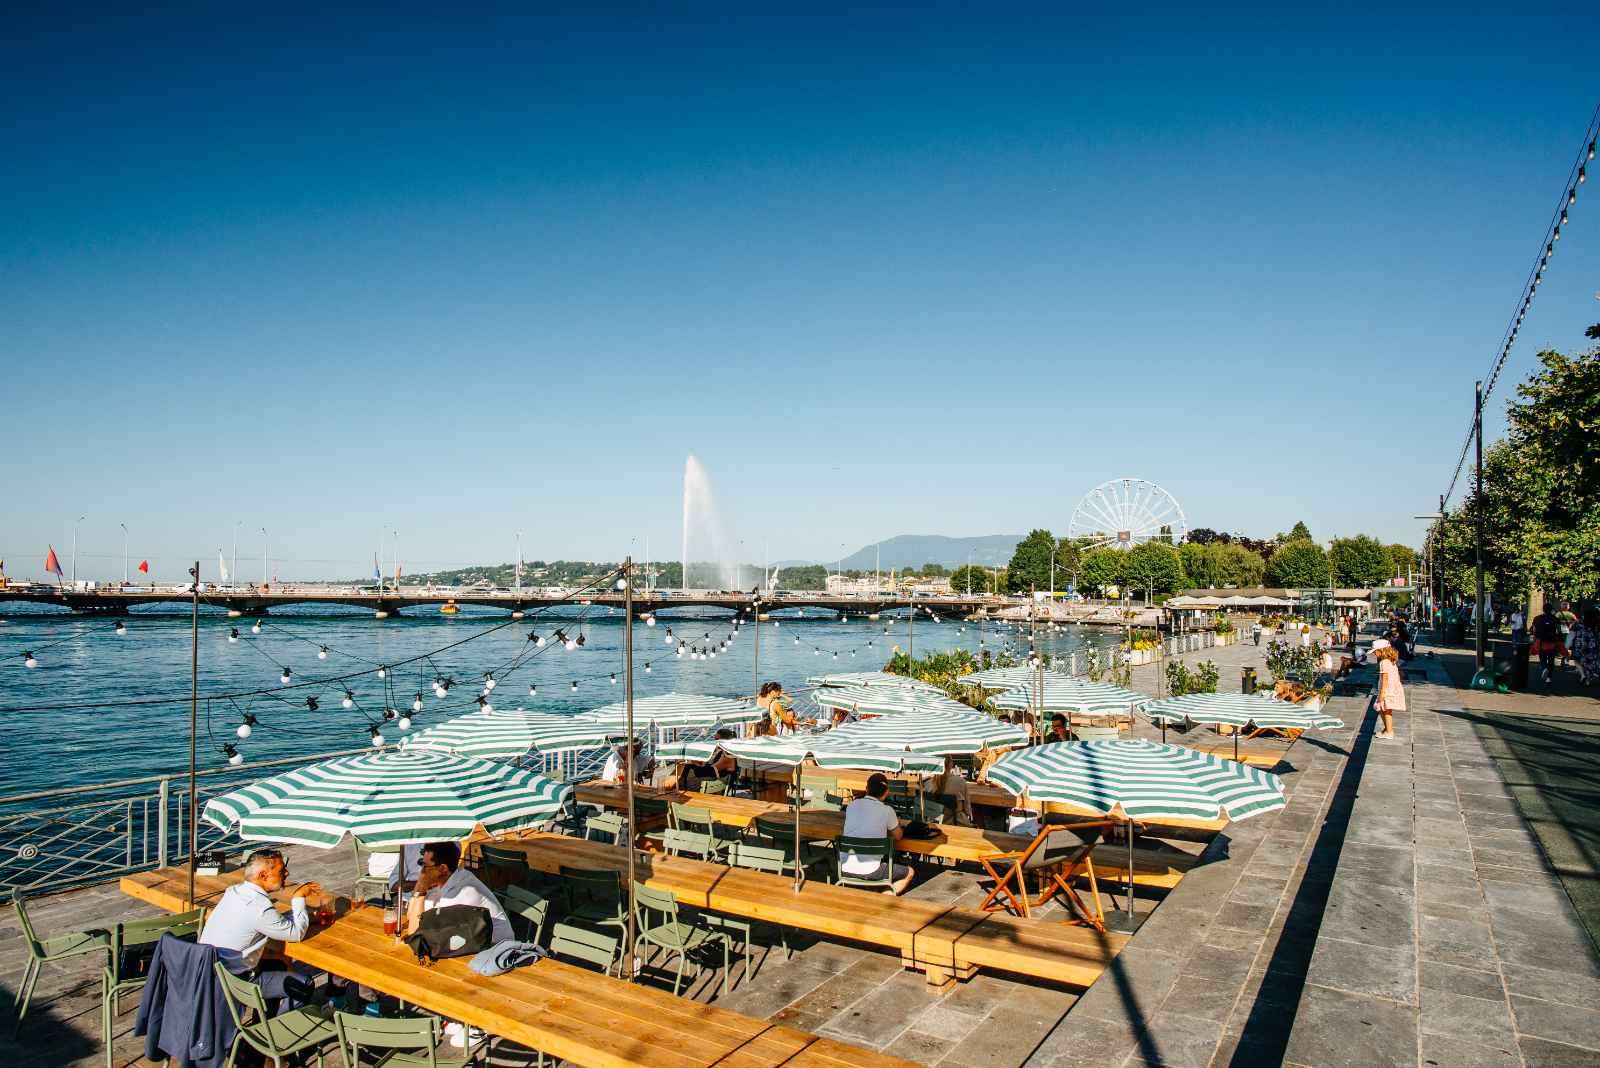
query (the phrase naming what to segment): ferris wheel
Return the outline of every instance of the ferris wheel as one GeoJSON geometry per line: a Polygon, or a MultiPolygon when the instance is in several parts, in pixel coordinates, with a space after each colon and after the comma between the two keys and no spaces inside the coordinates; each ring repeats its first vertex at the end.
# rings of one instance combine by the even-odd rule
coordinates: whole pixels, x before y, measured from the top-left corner
{"type": "Polygon", "coordinates": [[[1186,520],[1180,505],[1167,491],[1153,482],[1136,478],[1120,478],[1106,481],[1085,494],[1074,511],[1068,529],[1069,539],[1082,539],[1088,548],[1106,547],[1125,550],[1152,540],[1169,541],[1174,544],[1181,543],[1187,532],[1186,520]]]}

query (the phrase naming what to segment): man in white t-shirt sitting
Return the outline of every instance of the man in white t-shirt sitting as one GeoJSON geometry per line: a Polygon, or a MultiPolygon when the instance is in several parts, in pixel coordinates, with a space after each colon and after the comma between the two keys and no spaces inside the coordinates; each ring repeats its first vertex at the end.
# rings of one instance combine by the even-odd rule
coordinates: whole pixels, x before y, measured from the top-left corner
{"type": "MultiPolygon", "coordinates": [[[[901,839],[902,834],[898,816],[884,800],[888,794],[888,779],[880,773],[874,773],[868,778],[865,795],[853,799],[845,810],[843,833],[845,837],[901,839]]],[[[880,878],[886,874],[885,867],[889,862],[876,857],[848,852],[840,861],[840,870],[851,875],[866,878],[880,878]]],[[[904,893],[912,880],[913,870],[907,865],[893,863],[890,875],[893,895],[904,893]]]]}
{"type": "Polygon", "coordinates": [[[407,931],[417,929],[423,911],[450,905],[468,905],[488,909],[491,921],[491,938],[494,943],[515,939],[514,933],[504,908],[489,888],[471,872],[459,867],[461,856],[460,846],[453,842],[435,842],[422,846],[420,872],[408,912],[407,931]]]}

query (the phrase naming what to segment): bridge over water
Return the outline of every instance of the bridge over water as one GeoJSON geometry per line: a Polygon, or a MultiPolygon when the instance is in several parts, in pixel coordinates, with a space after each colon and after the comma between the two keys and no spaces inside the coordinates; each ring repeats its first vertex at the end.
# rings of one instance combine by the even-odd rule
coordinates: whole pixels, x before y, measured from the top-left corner
{"type": "MultiPolygon", "coordinates": [[[[274,608],[300,604],[326,604],[368,609],[378,618],[388,618],[406,609],[474,606],[497,608],[516,614],[558,605],[588,604],[622,608],[623,593],[615,591],[473,589],[449,587],[401,587],[397,589],[317,584],[278,584],[255,586],[202,585],[202,603],[227,609],[234,616],[263,616],[274,608]]],[[[796,609],[812,609],[852,616],[868,616],[912,606],[938,617],[958,617],[1023,605],[1023,599],[978,595],[931,595],[914,597],[844,596],[801,591],[775,591],[761,595],[761,611],[765,614],[796,609]]],[[[18,601],[63,607],[82,613],[121,614],[141,604],[188,603],[193,595],[187,586],[53,586],[35,583],[0,587],[0,601],[18,601]]],[[[635,612],[654,613],[680,608],[719,608],[735,612],[749,609],[753,596],[748,592],[709,590],[661,590],[634,593],[635,612]]]]}

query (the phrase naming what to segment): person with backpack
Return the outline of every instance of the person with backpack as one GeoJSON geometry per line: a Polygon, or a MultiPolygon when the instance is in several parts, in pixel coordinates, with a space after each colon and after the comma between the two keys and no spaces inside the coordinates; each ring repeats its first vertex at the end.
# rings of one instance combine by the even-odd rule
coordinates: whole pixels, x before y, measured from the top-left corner
{"type": "Polygon", "coordinates": [[[1553,670],[1558,659],[1564,659],[1567,655],[1559,620],[1546,603],[1539,615],[1534,618],[1531,629],[1534,640],[1532,651],[1539,658],[1542,669],[1542,680],[1547,686],[1553,682],[1553,670]]]}

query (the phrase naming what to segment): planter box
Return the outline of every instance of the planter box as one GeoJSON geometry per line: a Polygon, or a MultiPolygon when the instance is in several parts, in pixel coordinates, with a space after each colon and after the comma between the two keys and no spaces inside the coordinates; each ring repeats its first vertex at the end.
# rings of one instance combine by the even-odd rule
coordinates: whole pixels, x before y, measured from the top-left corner
{"type": "Polygon", "coordinates": [[[1319,694],[1308,699],[1299,706],[1310,712],[1317,712],[1321,710],[1323,705],[1323,697],[1319,694]]]}
{"type": "Polygon", "coordinates": [[[1134,666],[1149,664],[1153,662],[1155,657],[1155,650],[1130,650],[1126,651],[1127,663],[1134,666]]]}

